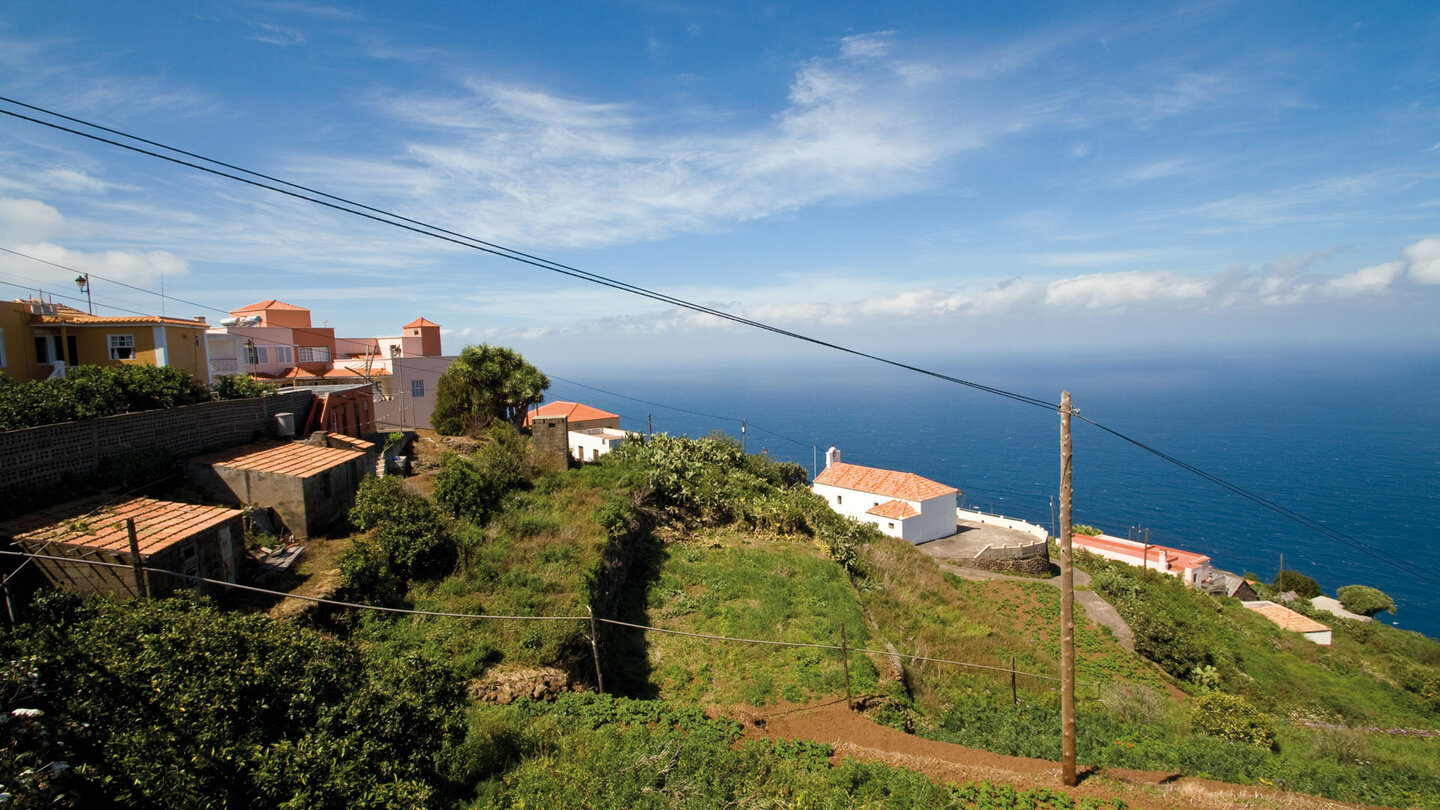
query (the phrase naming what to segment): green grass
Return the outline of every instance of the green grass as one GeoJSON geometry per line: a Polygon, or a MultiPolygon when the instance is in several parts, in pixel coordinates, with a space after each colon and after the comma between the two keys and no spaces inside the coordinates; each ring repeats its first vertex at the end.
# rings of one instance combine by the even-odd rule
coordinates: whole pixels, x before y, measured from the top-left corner
{"type": "MultiPolygon", "coordinates": [[[[704,532],[688,542],[668,545],[659,573],[648,592],[649,621],[657,627],[750,639],[838,645],[843,623],[850,646],[865,647],[869,640],[859,602],[843,570],[811,544],[741,533],[704,532]]],[[[844,676],[838,651],[754,645],[651,633],[648,640],[652,680],[665,698],[706,704],[741,703],[760,705],[779,700],[798,702],[844,693],[844,676]]],[[[854,693],[873,693],[879,688],[877,670],[864,654],[850,657],[850,676],[854,693]]]]}

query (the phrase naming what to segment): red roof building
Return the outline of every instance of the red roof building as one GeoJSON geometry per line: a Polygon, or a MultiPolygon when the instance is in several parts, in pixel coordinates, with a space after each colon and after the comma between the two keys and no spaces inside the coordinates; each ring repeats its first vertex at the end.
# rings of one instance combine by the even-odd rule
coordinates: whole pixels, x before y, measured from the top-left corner
{"type": "Polygon", "coordinates": [[[1102,534],[1095,536],[1072,534],[1072,545],[1103,557],[1137,567],[1146,568],[1177,577],[1191,586],[1198,586],[1210,578],[1210,558],[1204,555],[1154,544],[1149,544],[1102,534]]]}
{"type": "Polygon", "coordinates": [[[536,417],[566,417],[569,431],[580,431],[596,428],[606,428],[619,429],[619,416],[584,404],[566,401],[554,401],[540,406],[527,413],[524,425],[529,426],[536,417]]]}
{"type": "Polygon", "coordinates": [[[858,521],[872,524],[885,533],[917,544],[955,534],[957,530],[957,489],[911,473],[842,463],[838,449],[832,447],[826,454],[827,466],[814,480],[812,489],[826,499],[835,511],[858,521]]]}

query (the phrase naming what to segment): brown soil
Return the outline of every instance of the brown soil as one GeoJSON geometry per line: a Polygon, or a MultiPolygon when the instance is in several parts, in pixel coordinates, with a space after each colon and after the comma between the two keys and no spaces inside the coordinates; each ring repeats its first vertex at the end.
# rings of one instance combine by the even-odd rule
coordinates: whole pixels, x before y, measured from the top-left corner
{"type": "Polygon", "coordinates": [[[1120,799],[1133,808],[1200,808],[1289,810],[1366,807],[1260,787],[1244,786],[1182,776],[1173,773],[1114,769],[1082,769],[1080,784],[1073,788],[1061,788],[1061,765],[1045,760],[1009,756],[921,738],[875,723],[862,714],[849,710],[842,699],[808,706],[735,707],[723,712],[743,722],[746,738],[808,740],[833,745],[836,762],[847,757],[913,769],[941,782],[966,782],[984,780],[1012,785],[1019,789],[1044,788],[1065,792],[1073,797],[1120,799]]]}

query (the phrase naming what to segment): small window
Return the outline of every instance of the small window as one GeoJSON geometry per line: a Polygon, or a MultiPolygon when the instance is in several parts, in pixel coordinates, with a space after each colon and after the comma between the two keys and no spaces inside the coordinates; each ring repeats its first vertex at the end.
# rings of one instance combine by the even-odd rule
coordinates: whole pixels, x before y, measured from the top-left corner
{"type": "Polygon", "coordinates": [[[300,346],[298,349],[298,362],[304,363],[319,362],[329,362],[330,356],[328,347],[322,346],[314,347],[300,346]]]}
{"type": "Polygon", "coordinates": [[[423,379],[410,380],[411,390],[411,396],[415,398],[423,398],[425,395],[425,385],[423,379]]]}
{"type": "Polygon", "coordinates": [[[293,362],[293,351],[291,346],[277,346],[273,347],[274,357],[275,362],[287,364],[293,362]]]}
{"type": "Polygon", "coordinates": [[[419,336],[420,335],[420,331],[419,329],[415,329],[412,334],[415,336],[419,336]]]}
{"type": "Polygon", "coordinates": [[[135,344],[133,335],[112,335],[108,335],[109,357],[113,360],[135,359],[135,344]]]}
{"type": "Polygon", "coordinates": [[[842,503],[843,503],[843,496],[837,495],[836,498],[836,504],[838,505],[842,503]]]}
{"type": "Polygon", "coordinates": [[[892,530],[895,528],[895,524],[892,522],[888,522],[887,524],[888,528],[892,530]]]}

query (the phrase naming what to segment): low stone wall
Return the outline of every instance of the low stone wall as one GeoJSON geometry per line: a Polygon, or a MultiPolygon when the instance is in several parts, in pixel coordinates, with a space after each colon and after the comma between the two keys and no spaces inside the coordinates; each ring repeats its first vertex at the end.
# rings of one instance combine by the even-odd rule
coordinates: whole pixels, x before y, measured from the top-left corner
{"type": "Polygon", "coordinates": [[[1031,543],[1010,545],[987,545],[976,554],[970,565],[981,569],[1005,573],[1017,572],[1022,573],[1042,574],[1049,571],[1048,543],[1043,539],[1031,543]]]}

